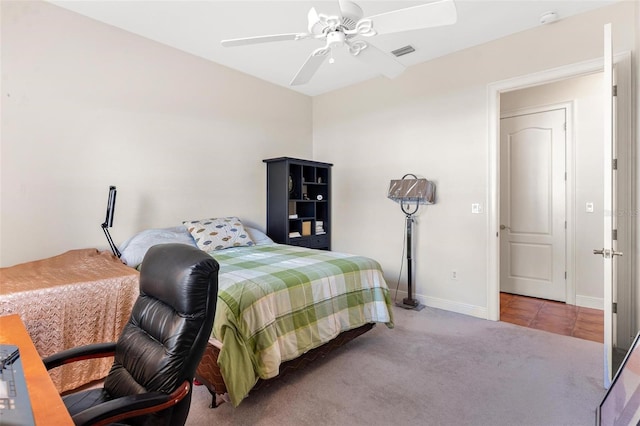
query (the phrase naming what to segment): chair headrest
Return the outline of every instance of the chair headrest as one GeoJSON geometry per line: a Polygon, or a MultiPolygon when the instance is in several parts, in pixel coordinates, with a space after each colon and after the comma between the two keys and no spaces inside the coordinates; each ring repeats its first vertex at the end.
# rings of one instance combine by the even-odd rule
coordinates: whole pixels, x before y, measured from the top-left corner
{"type": "Polygon", "coordinates": [[[217,274],[219,267],[218,263],[208,254],[192,246],[174,243],[169,244],[162,244],[151,247],[145,255],[140,272],[140,293],[157,299],[171,306],[180,314],[189,315],[202,311],[206,304],[212,274],[217,274]]]}

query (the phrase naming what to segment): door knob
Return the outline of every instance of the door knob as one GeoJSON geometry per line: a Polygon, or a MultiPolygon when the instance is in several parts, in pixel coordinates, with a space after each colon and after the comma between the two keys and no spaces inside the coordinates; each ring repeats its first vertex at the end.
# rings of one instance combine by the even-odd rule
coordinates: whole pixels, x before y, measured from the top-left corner
{"type": "Polygon", "coordinates": [[[507,229],[511,229],[511,228],[502,224],[500,226],[501,231],[502,230],[507,229]]]}
{"type": "Polygon", "coordinates": [[[605,248],[597,250],[598,249],[594,249],[592,254],[601,255],[606,259],[610,258],[611,256],[611,251],[608,249],[603,249],[605,248]]]}
{"type": "Polygon", "coordinates": [[[600,255],[601,255],[605,258],[609,258],[613,256],[623,256],[623,252],[619,252],[614,250],[604,249],[605,248],[597,250],[598,249],[593,250],[593,254],[600,255]]]}

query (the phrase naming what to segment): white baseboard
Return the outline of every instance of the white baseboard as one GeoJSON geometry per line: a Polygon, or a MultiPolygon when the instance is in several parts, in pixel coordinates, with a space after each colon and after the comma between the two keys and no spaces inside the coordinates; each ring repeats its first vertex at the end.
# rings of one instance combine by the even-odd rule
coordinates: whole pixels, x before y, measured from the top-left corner
{"type": "MultiPolygon", "coordinates": [[[[486,307],[472,305],[434,297],[415,294],[413,297],[426,306],[445,310],[466,315],[472,316],[483,319],[488,319],[488,311],[486,307]]],[[[398,291],[396,300],[400,301],[407,296],[406,292],[398,291]]]]}
{"type": "MultiPolygon", "coordinates": [[[[413,297],[426,306],[446,310],[483,319],[488,319],[488,311],[487,307],[472,305],[444,299],[417,294],[413,297]]],[[[576,295],[576,306],[585,307],[595,309],[603,310],[604,303],[602,298],[576,295]]],[[[398,291],[397,294],[396,300],[400,301],[407,296],[406,292],[398,291]]]]}
{"type": "Polygon", "coordinates": [[[576,295],[576,306],[589,308],[603,310],[604,306],[604,300],[601,298],[592,297],[588,296],[584,296],[576,295]]]}

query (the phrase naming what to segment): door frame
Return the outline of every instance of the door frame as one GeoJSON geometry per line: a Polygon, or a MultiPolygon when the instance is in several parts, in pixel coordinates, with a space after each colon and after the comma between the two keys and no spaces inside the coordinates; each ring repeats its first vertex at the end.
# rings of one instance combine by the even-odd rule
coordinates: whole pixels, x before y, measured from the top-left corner
{"type": "MultiPolygon", "coordinates": [[[[491,83],[487,87],[488,136],[487,207],[487,274],[486,279],[487,319],[498,321],[500,314],[500,248],[499,240],[500,174],[500,94],[507,92],[559,81],[603,71],[604,62],[602,57],[491,83]]],[[[631,260],[635,259],[635,248],[631,241],[635,241],[635,221],[629,220],[633,211],[631,206],[635,205],[634,189],[637,183],[633,180],[636,176],[633,163],[636,153],[632,143],[631,96],[621,96],[623,91],[619,91],[617,112],[619,117],[617,130],[618,140],[626,144],[627,155],[626,162],[628,184],[626,190],[626,199],[621,201],[620,210],[626,212],[627,230],[630,240],[624,247],[626,261],[620,265],[620,281],[628,284],[618,292],[618,302],[627,301],[632,305],[625,308],[625,321],[618,321],[618,325],[623,337],[617,341],[621,345],[626,345],[634,339],[631,334],[635,328],[635,308],[632,303],[636,270],[631,260]]],[[[631,92],[631,53],[627,51],[614,55],[618,84],[624,83],[631,92]]],[[[622,308],[619,303],[618,312],[622,308]]],[[[619,159],[619,163],[625,159],[619,159]]]]}
{"type": "MultiPolygon", "coordinates": [[[[575,235],[575,213],[574,209],[575,183],[575,145],[573,129],[575,120],[574,113],[574,101],[565,102],[545,105],[520,108],[503,112],[499,111],[499,120],[522,115],[539,113],[554,110],[565,109],[565,115],[566,124],[565,135],[565,170],[566,174],[565,187],[565,219],[567,223],[565,237],[565,269],[566,273],[565,284],[565,303],[570,304],[575,304],[575,283],[574,279],[575,255],[574,249],[575,235]]],[[[500,291],[500,270],[498,270],[498,294],[500,291]]],[[[498,218],[499,220],[500,205],[498,203],[498,218]]],[[[498,234],[498,244],[500,247],[500,237],[498,234]]],[[[497,190],[500,191],[500,185],[497,190]]],[[[498,131],[498,139],[500,134],[498,131]]],[[[499,184],[503,184],[500,180],[499,184]]]]}

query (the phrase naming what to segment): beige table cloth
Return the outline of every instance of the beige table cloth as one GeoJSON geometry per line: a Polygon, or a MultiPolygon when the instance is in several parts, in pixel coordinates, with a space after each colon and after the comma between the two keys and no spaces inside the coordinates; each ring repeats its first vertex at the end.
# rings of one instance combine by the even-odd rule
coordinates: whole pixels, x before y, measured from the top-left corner
{"type": "MultiPolygon", "coordinates": [[[[0,315],[19,314],[27,329],[40,355],[45,357],[65,349],[93,343],[116,341],[130,314],[133,305],[139,293],[139,272],[125,265],[108,251],[100,252],[95,249],[81,249],[67,252],[57,256],[0,269],[0,315]]],[[[113,361],[112,357],[103,359],[87,360],[63,366],[50,371],[53,382],[61,393],[106,377],[113,361]]]]}

